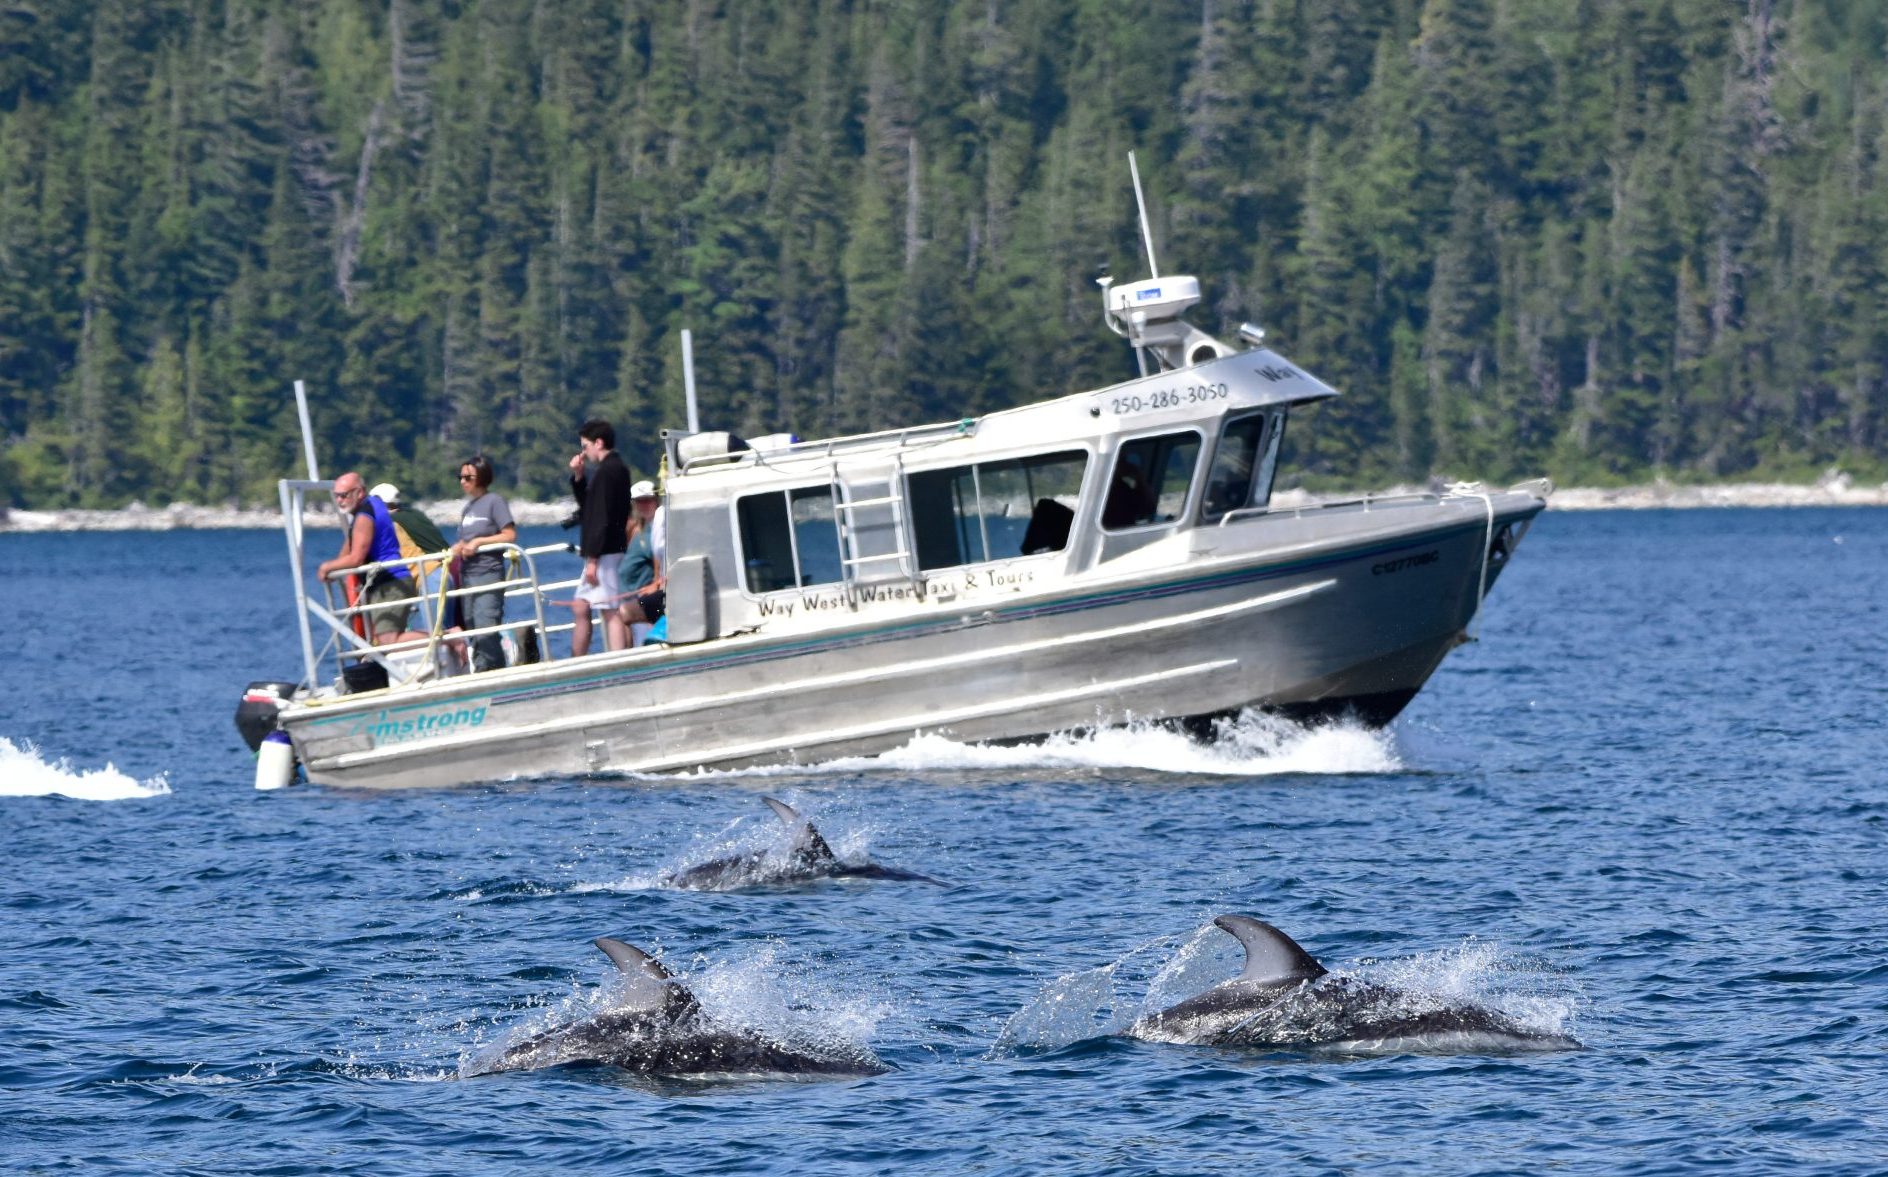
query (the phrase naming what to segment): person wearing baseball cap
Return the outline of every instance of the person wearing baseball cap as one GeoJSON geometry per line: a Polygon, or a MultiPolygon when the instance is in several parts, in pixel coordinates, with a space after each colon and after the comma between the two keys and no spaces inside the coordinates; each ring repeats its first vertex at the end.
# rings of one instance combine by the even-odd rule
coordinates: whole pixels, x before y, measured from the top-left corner
{"type": "Polygon", "coordinates": [[[389,482],[382,482],[370,488],[367,494],[385,505],[398,542],[400,557],[409,558],[440,553],[440,559],[421,561],[410,565],[421,610],[419,630],[401,634],[402,640],[415,640],[427,635],[418,631],[430,629],[432,612],[438,605],[440,583],[448,563],[444,554],[449,545],[438,527],[422,512],[415,508],[402,508],[400,488],[389,482]]]}
{"type": "Polygon", "coordinates": [[[662,615],[666,604],[665,581],[663,570],[665,555],[665,512],[653,481],[640,480],[631,487],[632,511],[627,530],[628,546],[619,578],[625,595],[619,611],[631,634],[632,645],[640,646],[654,622],[662,615]]]}
{"type": "Polygon", "coordinates": [[[386,506],[402,542],[402,556],[445,552],[450,546],[439,528],[420,510],[403,506],[400,489],[392,483],[383,482],[369,489],[369,495],[380,499],[386,506]]]}

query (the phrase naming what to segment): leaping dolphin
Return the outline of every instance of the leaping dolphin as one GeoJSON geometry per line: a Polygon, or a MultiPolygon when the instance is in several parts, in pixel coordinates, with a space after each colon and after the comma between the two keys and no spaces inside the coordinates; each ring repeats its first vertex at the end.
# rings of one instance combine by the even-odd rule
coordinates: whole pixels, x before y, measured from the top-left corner
{"type": "Polygon", "coordinates": [[[751,1029],[724,1027],[707,1018],[693,994],[652,957],[628,943],[605,937],[594,942],[615,964],[623,979],[622,993],[610,1009],[579,1021],[547,1030],[503,1050],[495,1060],[468,1068],[468,1076],[570,1065],[611,1066],[646,1075],[668,1077],[770,1074],[860,1076],[884,1073],[888,1068],[865,1050],[822,1054],[777,1042],[751,1029]]]}
{"type": "Polygon", "coordinates": [[[1425,997],[1332,974],[1295,941],[1272,925],[1244,915],[1221,915],[1213,923],[1239,940],[1246,952],[1243,970],[1236,978],[1135,1022],[1126,1033],[1144,1040],[1220,1046],[1336,1050],[1361,1053],[1501,1053],[1528,1050],[1579,1049],[1581,1044],[1567,1035],[1530,1029],[1503,1013],[1475,1004],[1443,1005],[1425,997]]]}
{"type": "Polygon", "coordinates": [[[824,878],[861,878],[938,883],[934,878],[871,863],[851,864],[840,860],[811,822],[786,803],[770,797],[763,799],[790,832],[791,842],[784,852],[772,848],[720,858],[664,876],[662,885],[677,889],[727,890],[745,887],[788,884],[824,878]]]}

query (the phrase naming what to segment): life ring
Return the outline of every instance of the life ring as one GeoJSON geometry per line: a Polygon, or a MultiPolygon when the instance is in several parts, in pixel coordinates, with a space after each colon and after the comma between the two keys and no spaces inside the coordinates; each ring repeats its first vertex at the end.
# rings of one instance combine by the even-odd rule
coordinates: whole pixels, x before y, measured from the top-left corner
{"type": "MultiPolygon", "coordinates": [[[[360,598],[361,578],[356,574],[349,574],[344,579],[343,584],[347,607],[351,610],[357,607],[360,598]]],[[[364,614],[354,613],[351,618],[351,625],[358,636],[365,640],[367,633],[364,614]]]]}

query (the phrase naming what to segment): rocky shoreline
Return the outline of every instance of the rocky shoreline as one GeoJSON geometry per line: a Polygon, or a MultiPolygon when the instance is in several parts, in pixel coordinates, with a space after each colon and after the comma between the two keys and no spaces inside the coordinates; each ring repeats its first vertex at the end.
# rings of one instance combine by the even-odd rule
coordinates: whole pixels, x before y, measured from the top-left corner
{"type": "MultiPolygon", "coordinates": [[[[1664,482],[1621,488],[1560,488],[1551,493],[1550,504],[1554,510],[1607,510],[1778,507],[1888,506],[1888,484],[1857,486],[1847,474],[1833,473],[1812,484],[1758,484],[1680,485],[1664,482]]],[[[196,506],[184,503],[154,508],[135,503],[117,510],[33,510],[0,508],[0,532],[143,531],[218,529],[280,529],[281,513],[274,508],[196,506]]],[[[511,502],[512,512],[521,525],[555,525],[573,509],[568,503],[511,502]]],[[[442,526],[457,520],[461,499],[416,503],[442,526]]],[[[1356,497],[1348,494],[1313,495],[1302,491],[1283,491],[1273,497],[1278,506],[1306,505],[1322,500],[1356,497]]],[[[335,514],[325,506],[304,516],[308,526],[334,528],[335,514]]],[[[1374,493],[1389,494],[1433,488],[1404,487],[1374,493]]]]}
{"type": "MultiPolygon", "coordinates": [[[[136,502],[117,510],[66,509],[50,511],[0,508],[0,532],[145,531],[238,529],[281,530],[282,516],[280,509],[178,504],[152,508],[136,502]]],[[[573,508],[568,502],[544,504],[513,501],[510,505],[515,519],[523,526],[554,525],[569,515],[573,508]]],[[[463,499],[413,503],[442,526],[456,523],[463,499]]],[[[311,529],[338,529],[335,512],[326,506],[304,512],[304,524],[311,529]]]]}

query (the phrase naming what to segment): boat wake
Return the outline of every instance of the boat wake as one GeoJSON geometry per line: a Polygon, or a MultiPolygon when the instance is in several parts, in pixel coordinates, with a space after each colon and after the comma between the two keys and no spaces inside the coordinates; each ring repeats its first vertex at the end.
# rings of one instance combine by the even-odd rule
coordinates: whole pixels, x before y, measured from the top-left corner
{"type": "Polygon", "coordinates": [[[118,770],[110,763],[100,770],[75,770],[64,757],[49,762],[31,742],[15,744],[9,739],[0,736],[0,797],[61,796],[81,800],[100,801],[133,800],[171,793],[167,779],[162,774],[140,782],[118,770]]]}
{"type": "Polygon", "coordinates": [[[701,769],[680,773],[624,773],[628,779],[663,781],[683,777],[690,779],[818,778],[832,773],[1029,771],[1134,770],[1185,776],[1228,776],[1377,774],[1399,772],[1405,768],[1389,729],[1369,727],[1355,720],[1301,724],[1267,712],[1250,710],[1216,724],[1214,739],[1204,742],[1158,722],[1135,722],[1122,726],[1058,733],[1036,741],[996,744],[960,742],[939,734],[918,732],[904,745],[878,755],[840,758],[825,762],[755,766],[733,769],[701,769]]]}
{"type": "Polygon", "coordinates": [[[1182,775],[1237,776],[1289,774],[1366,774],[1392,772],[1402,769],[1391,734],[1353,721],[1306,726],[1255,709],[1220,723],[1213,742],[1203,742],[1156,722],[1056,734],[1039,742],[1013,745],[963,744],[938,735],[919,734],[902,747],[873,757],[840,760],[821,766],[829,770],[897,769],[901,771],[1127,769],[1182,775]]]}

